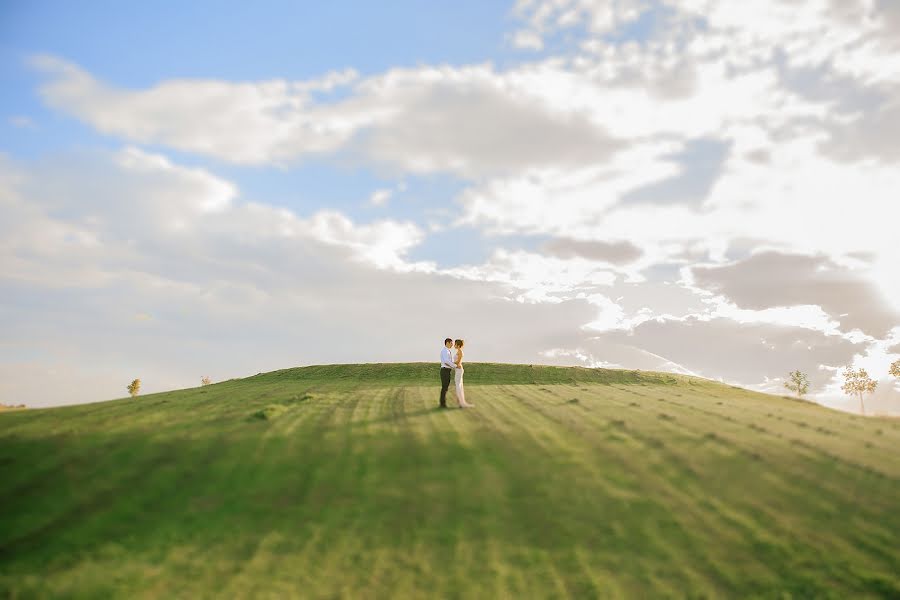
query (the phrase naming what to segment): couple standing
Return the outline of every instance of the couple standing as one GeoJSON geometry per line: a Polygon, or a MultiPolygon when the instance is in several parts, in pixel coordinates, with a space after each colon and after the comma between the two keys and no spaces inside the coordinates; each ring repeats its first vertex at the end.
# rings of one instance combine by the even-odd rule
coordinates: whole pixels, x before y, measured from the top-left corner
{"type": "Polygon", "coordinates": [[[475,406],[466,402],[463,385],[463,379],[464,369],[462,365],[464,341],[460,339],[454,340],[447,338],[444,341],[444,347],[441,352],[441,379],[440,408],[447,408],[446,397],[451,378],[451,374],[455,372],[455,384],[457,400],[459,404],[460,408],[469,408],[475,406]]]}

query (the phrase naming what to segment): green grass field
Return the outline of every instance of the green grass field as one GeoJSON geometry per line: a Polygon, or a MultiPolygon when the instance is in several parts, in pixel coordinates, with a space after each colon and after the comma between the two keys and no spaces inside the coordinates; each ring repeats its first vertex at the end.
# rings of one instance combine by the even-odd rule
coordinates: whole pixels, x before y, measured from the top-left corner
{"type": "Polygon", "coordinates": [[[851,416],[805,402],[756,393],[700,379],[660,373],[472,363],[466,370],[467,396],[475,410],[437,410],[438,372],[431,364],[344,365],[289,369],[197,388],[87,405],[0,413],[0,597],[246,598],[655,598],[659,597],[900,598],[900,420],[851,416]]]}

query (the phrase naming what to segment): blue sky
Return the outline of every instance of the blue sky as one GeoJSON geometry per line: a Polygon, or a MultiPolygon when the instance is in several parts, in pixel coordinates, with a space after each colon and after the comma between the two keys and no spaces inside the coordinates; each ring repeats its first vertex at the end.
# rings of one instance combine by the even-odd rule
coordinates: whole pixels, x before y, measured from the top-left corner
{"type": "Polygon", "coordinates": [[[128,86],[145,86],[165,77],[210,77],[234,79],[309,78],[336,67],[351,66],[366,75],[392,67],[431,63],[465,64],[493,57],[501,60],[505,51],[502,34],[512,26],[508,7],[502,3],[463,1],[450,5],[405,1],[377,4],[339,1],[322,4],[271,1],[257,5],[240,2],[193,2],[189,4],[162,1],[127,6],[117,2],[89,2],[77,6],[67,2],[8,2],[4,4],[3,34],[4,50],[17,53],[46,52],[67,56],[103,78],[128,86]]]}
{"type": "MultiPolygon", "coordinates": [[[[900,294],[891,191],[900,187],[896,96],[900,85],[900,12],[885,3],[803,4],[780,0],[741,4],[717,0],[520,0],[516,2],[142,3],[5,2],[0,10],[0,323],[0,402],[45,405],[113,398],[139,372],[149,392],[196,384],[201,374],[221,379],[289,366],[324,362],[432,360],[434,338],[467,337],[472,359],[681,371],[779,393],[787,370],[809,371],[815,398],[831,406],[853,408],[840,392],[839,369],[852,364],[880,374],[900,355],[900,294]]],[[[894,382],[884,378],[872,405],[889,412],[900,406],[894,382]]]]}
{"type": "MultiPolygon", "coordinates": [[[[489,61],[501,66],[516,61],[522,53],[504,42],[504,35],[515,24],[510,7],[499,2],[462,2],[449,4],[414,2],[369,3],[334,2],[318,5],[290,2],[269,2],[261,6],[238,2],[165,2],[127,6],[114,2],[93,2],[78,6],[67,2],[8,2],[3,8],[0,77],[7,92],[0,99],[0,109],[7,115],[25,116],[40,124],[40,134],[5,122],[4,151],[28,159],[80,147],[116,148],[120,141],[45,108],[36,93],[42,76],[27,64],[30,56],[41,53],[63,56],[99,77],[125,87],[147,87],[166,79],[195,78],[232,80],[309,79],[334,69],[351,68],[363,75],[423,64],[461,65],[489,61]]],[[[299,161],[289,168],[258,166],[248,168],[149,144],[145,148],[165,151],[182,164],[211,168],[239,184],[243,198],[308,213],[323,205],[337,209],[357,220],[367,221],[383,217],[383,211],[367,202],[374,190],[401,186],[405,189],[394,193],[390,216],[425,223],[425,213],[443,205],[448,209],[465,182],[450,175],[403,176],[355,163],[336,163],[314,159],[299,161]]],[[[492,240],[465,227],[452,234],[466,243],[447,257],[447,234],[437,233],[414,251],[414,259],[447,262],[473,262],[487,258],[492,240]]]]}
{"type": "MultiPolygon", "coordinates": [[[[2,114],[28,117],[41,125],[41,134],[4,122],[4,151],[28,159],[81,146],[116,148],[120,141],[44,108],[36,92],[42,76],[27,65],[29,56],[43,52],[65,57],[100,77],[125,87],[146,87],[171,78],[215,78],[227,80],[309,79],[334,69],[352,68],[364,75],[419,64],[464,64],[491,59],[501,65],[517,52],[503,43],[503,34],[512,24],[509,7],[495,2],[462,2],[451,4],[412,2],[369,3],[333,2],[317,5],[293,2],[270,2],[260,6],[239,2],[161,2],[125,5],[117,2],[6,2],[0,11],[0,80],[6,91],[0,99],[2,114]]],[[[304,212],[321,205],[333,206],[362,221],[381,216],[366,202],[374,189],[395,186],[402,180],[406,187],[392,208],[392,215],[421,221],[426,207],[447,204],[462,185],[455,177],[392,177],[361,165],[343,165],[314,160],[302,161],[288,169],[275,167],[245,168],[169,150],[183,164],[212,167],[240,184],[243,197],[304,212]]],[[[441,252],[422,247],[420,257],[441,260],[441,252]]],[[[470,239],[484,254],[479,235],[470,239]]]]}

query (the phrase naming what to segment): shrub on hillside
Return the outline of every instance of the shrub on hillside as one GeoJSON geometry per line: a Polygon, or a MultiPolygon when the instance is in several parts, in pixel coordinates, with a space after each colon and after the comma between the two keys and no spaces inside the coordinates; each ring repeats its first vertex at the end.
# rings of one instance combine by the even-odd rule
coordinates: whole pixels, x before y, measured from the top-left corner
{"type": "Polygon", "coordinates": [[[252,417],[263,420],[274,420],[288,409],[283,405],[277,404],[266,406],[266,407],[252,414],[252,417]]]}
{"type": "Polygon", "coordinates": [[[807,393],[809,386],[808,376],[798,370],[789,373],[789,377],[790,381],[784,383],[785,387],[796,394],[798,399],[802,399],[802,396],[807,393]]]}

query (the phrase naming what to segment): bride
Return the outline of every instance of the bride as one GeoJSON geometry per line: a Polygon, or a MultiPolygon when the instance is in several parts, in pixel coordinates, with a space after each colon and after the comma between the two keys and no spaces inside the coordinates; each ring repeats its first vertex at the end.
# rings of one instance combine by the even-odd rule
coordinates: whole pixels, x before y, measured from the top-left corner
{"type": "Polygon", "coordinates": [[[455,382],[456,394],[460,408],[468,408],[476,406],[466,402],[464,392],[463,381],[464,369],[462,365],[464,340],[460,339],[456,339],[454,344],[456,351],[456,358],[455,362],[456,366],[455,373],[455,382]]]}

